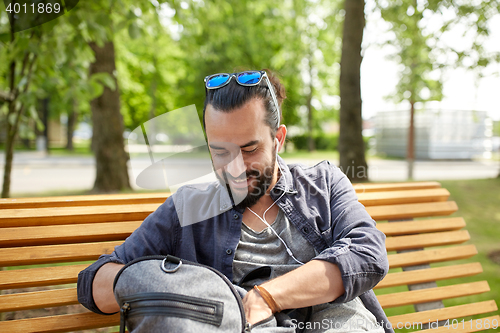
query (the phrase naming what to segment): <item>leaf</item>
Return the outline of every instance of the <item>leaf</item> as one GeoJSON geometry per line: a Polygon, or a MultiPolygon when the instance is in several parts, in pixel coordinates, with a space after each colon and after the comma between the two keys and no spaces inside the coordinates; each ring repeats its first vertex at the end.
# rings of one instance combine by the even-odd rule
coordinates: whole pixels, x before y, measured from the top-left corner
{"type": "Polygon", "coordinates": [[[4,34],[0,34],[0,42],[7,43],[10,41],[10,37],[11,38],[9,33],[2,33],[4,34]]]}
{"type": "Polygon", "coordinates": [[[123,20],[117,24],[115,28],[116,33],[117,32],[121,30],[127,26],[128,22],[127,20],[123,20]]]}
{"type": "Polygon", "coordinates": [[[132,39],[136,39],[140,37],[141,33],[140,28],[134,22],[130,24],[129,23],[128,30],[129,35],[132,39]]]}
{"type": "Polygon", "coordinates": [[[115,80],[114,79],[110,74],[101,72],[102,73],[96,73],[92,75],[91,80],[92,81],[103,85],[107,87],[112,90],[115,90],[116,88],[115,80]]]}
{"type": "Polygon", "coordinates": [[[25,75],[20,81],[18,85],[19,89],[22,89],[26,84],[28,80],[28,79],[25,75]]]}

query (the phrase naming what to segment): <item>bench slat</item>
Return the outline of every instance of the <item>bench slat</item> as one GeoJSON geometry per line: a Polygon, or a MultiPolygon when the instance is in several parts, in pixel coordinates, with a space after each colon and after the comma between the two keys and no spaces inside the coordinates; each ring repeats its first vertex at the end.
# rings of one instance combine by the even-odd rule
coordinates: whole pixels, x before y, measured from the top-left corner
{"type": "Polygon", "coordinates": [[[448,279],[462,277],[470,276],[482,273],[483,271],[480,263],[471,263],[467,264],[457,265],[407,271],[387,274],[383,280],[378,283],[374,289],[378,289],[403,285],[408,285],[448,279]]]}
{"type": "Polygon", "coordinates": [[[447,231],[458,230],[466,226],[464,219],[460,217],[452,218],[433,219],[412,221],[397,221],[390,223],[377,223],[377,228],[387,236],[393,236],[425,233],[432,232],[447,231]]]}
{"type": "Polygon", "coordinates": [[[464,245],[462,246],[457,246],[445,248],[424,250],[405,253],[392,254],[388,254],[389,266],[391,268],[413,266],[418,265],[438,262],[455,260],[468,258],[477,254],[477,248],[473,245],[464,245]]]}
{"type": "MultiPolygon", "coordinates": [[[[456,319],[464,317],[492,312],[499,310],[494,300],[489,301],[486,301],[443,308],[412,313],[388,317],[388,319],[395,328],[398,323],[418,323],[427,324],[432,321],[433,322],[451,319],[456,319]]],[[[449,330],[453,332],[455,330],[449,330]]]]}
{"type": "MultiPolygon", "coordinates": [[[[91,224],[52,226],[16,228],[4,228],[0,234],[0,247],[17,246],[50,245],[69,243],[82,243],[96,241],[123,240],[131,234],[134,230],[140,226],[141,221],[134,221],[130,222],[119,222],[91,224]]],[[[470,238],[467,231],[454,231],[450,232],[434,233],[424,235],[402,236],[387,238],[386,245],[388,251],[451,244],[455,244],[466,241],[470,238]]]]}
{"type": "Polygon", "coordinates": [[[438,182],[429,181],[427,182],[416,182],[394,183],[356,183],[352,185],[357,193],[374,192],[396,191],[407,190],[425,189],[440,188],[441,184],[438,182]]]}
{"type": "Polygon", "coordinates": [[[0,290],[24,288],[33,287],[54,285],[63,284],[76,283],[79,272],[89,266],[89,264],[79,264],[77,265],[61,266],[37,268],[21,269],[14,270],[0,271],[0,290]]]}
{"type": "Polygon", "coordinates": [[[118,222],[143,220],[160,206],[160,204],[138,204],[136,205],[118,205],[106,206],[84,207],[61,207],[56,209],[50,208],[28,209],[5,209],[0,216],[0,227],[17,227],[66,224],[99,223],[97,222],[118,222]]]}
{"type": "Polygon", "coordinates": [[[446,332],[461,333],[476,332],[486,330],[484,323],[489,322],[490,329],[493,329],[492,324],[495,320],[500,325],[500,316],[498,315],[483,318],[465,322],[459,324],[459,328],[455,330],[448,327],[431,328],[429,329],[418,331],[418,333],[442,333],[446,332]]]}
{"type": "Polygon", "coordinates": [[[482,293],[490,290],[488,283],[485,281],[480,281],[478,282],[467,283],[448,286],[401,292],[377,296],[382,308],[387,308],[406,305],[416,304],[458,297],[473,295],[482,293]]]}
{"type": "Polygon", "coordinates": [[[457,244],[465,242],[469,240],[470,236],[467,230],[461,230],[457,231],[442,232],[414,235],[386,237],[386,247],[387,251],[390,251],[414,249],[444,245],[457,244]]]}
{"type": "Polygon", "coordinates": [[[5,228],[1,229],[0,236],[0,248],[5,247],[27,246],[40,245],[49,245],[69,243],[80,243],[104,241],[119,240],[123,240],[141,225],[142,221],[132,221],[128,222],[121,222],[101,223],[52,226],[24,227],[5,228]]]}
{"type": "Polygon", "coordinates": [[[120,315],[116,314],[108,316],[100,315],[90,312],[83,312],[85,313],[53,316],[7,321],[0,321],[0,332],[19,332],[28,333],[49,332],[53,333],[66,332],[70,332],[74,331],[119,325],[120,321],[120,315]]]}
{"type": "Polygon", "coordinates": [[[442,216],[450,215],[458,210],[456,203],[452,201],[447,201],[443,202],[423,203],[410,204],[392,205],[371,206],[366,208],[367,211],[373,219],[377,221],[386,220],[393,220],[413,218],[421,217],[442,216]]]}
{"type": "Polygon", "coordinates": [[[0,248],[0,266],[6,267],[11,266],[42,264],[61,262],[88,261],[93,260],[97,260],[101,254],[109,254],[113,252],[115,246],[121,245],[122,241],[113,241],[109,242],[92,243],[76,244],[55,245],[45,246],[25,247],[9,248],[0,248]]]}
{"type": "Polygon", "coordinates": [[[387,205],[402,204],[426,202],[435,202],[446,201],[450,195],[449,191],[443,188],[438,188],[436,189],[410,190],[404,191],[375,192],[361,193],[357,194],[359,200],[363,205],[368,206],[387,205]]]}
{"type": "Polygon", "coordinates": [[[8,198],[0,199],[0,209],[12,209],[35,208],[61,207],[82,206],[119,205],[162,203],[172,194],[168,192],[163,192],[161,193],[141,193],[119,194],[109,194],[87,195],[67,196],[45,197],[23,198],[8,198]]]}
{"type": "Polygon", "coordinates": [[[77,288],[65,288],[67,289],[62,289],[39,291],[4,295],[0,295],[0,312],[14,311],[35,309],[48,307],[63,306],[67,305],[78,304],[77,292],[77,288]]]}

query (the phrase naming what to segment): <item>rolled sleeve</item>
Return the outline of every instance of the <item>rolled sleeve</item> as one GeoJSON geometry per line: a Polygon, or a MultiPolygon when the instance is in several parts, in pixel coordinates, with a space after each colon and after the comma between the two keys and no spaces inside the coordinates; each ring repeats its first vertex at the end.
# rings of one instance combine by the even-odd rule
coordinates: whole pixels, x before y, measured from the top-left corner
{"type": "Polygon", "coordinates": [[[112,262],[114,263],[125,264],[138,257],[158,254],[163,255],[172,254],[175,247],[176,234],[179,224],[172,200],[169,198],[154,212],[147,217],[138,229],[137,229],[120,245],[115,248],[112,254],[108,255],[101,255],[98,260],[84,270],[80,272],[78,276],[77,287],[78,301],[86,308],[96,313],[102,314],[106,314],[99,310],[94,301],[92,294],[92,287],[94,278],[98,270],[105,264],[112,262]]]}
{"type": "Polygon", "coordinates": [[[387,273],[389,268],[385,244],[385,235],[377,229],[375,221],[371,218],[362,204],[358,201],[355,191],[346,176],[337,169],[331,190],[330,202],[332,222],[331,228],[333,243],[313,259],[328,261],[337,265],[340,271],[345,290],[344,294],[334,301],[336,303],[347,302],[366,292],[374,287],[387,273]]]}
{"type": "Polygon", "coordinates": [[[99,314],[103,314],[108,315],[108,314],[101,311],[99,309],[96,305],[92,296],[92,288],[93,282],[95,275],[100,268],[105,264],[112,262],[114,263],[125,264],[124,262],[117,257],[114,251],[112,255],[101,255],[98,260],[84,270],[78,274],[77,290],[78,300],[83,306],[92,311],[99,314]]]}

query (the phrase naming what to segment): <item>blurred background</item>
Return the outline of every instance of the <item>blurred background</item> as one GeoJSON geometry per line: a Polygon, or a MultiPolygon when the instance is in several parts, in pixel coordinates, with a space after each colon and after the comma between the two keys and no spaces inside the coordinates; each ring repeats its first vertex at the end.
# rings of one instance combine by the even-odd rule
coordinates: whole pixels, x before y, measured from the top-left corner
{"type": "MultiPolygon", "coordinates": [[[[213,73],[268,68],[274,71],[285,85],[288,97],[283,106],[283,121],[290,131],[282,155],[287,161],[313,164],[326,158],[340,166],[352,181],[385,181],[496,178],[500,169],[500,107],[498,101],[500,89],[500,1],[448,1],[404,0],[330,1],[318,0],[238,1],[200,0],[172,1],[81,1],[64,15],[37,27],[14,33],[9,23],[7,7],[0,3],[0,128],[2,197],[74,193],[92,193],[138,190],[131,168],[126,140],[131,132],[143,123],[167,112],[194,104],[201,113],[205,94],[203,78],[213,73]]],[[[183,143],[166,141],[169,135],[160,131],[155,136],[158,142],[175,146],[183,143]]]]}

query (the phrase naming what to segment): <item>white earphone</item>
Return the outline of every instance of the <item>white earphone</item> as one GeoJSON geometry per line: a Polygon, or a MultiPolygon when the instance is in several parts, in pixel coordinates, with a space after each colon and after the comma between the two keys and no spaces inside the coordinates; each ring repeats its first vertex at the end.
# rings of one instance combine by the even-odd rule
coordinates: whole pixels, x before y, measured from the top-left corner
{"type": "MultiPolygon", "coordinates": [[[[276,201],[279,201],[284,195],[287,192],[286,183],[285,181],[285,189],[279,198],[275,201],[273,203],[271,206],[269,206],[263,214],[263,217],[261,217],[256,213],[248,207],[248,210],[258,217],[262,222],[268,226],[281,242],[284,246],[287,252],[292,258],[294,260],[300,265],[304,265],[304,263],[297,259],[292,252],[285,242],[265,219],[265,216],[268,211],[275,205],[276,201]]],[[[279,141],[278,138],[275,138],[276,144],[276,160],[278,155],[278,151],[277,146],[279,145],[279,141]]],[[[284,174],[278,162],[278,167],[282,175],[284,175],[284,174]]]]}

